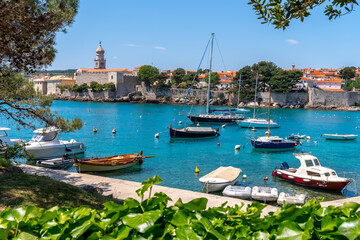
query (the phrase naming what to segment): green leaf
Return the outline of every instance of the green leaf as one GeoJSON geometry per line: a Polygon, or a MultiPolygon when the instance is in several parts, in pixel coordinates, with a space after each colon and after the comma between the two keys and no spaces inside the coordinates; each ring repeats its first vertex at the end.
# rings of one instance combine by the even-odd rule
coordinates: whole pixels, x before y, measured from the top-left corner
{"type": "Polygon", "coordinates": [[[124,239],[128,237],[130,232],[132,229],[130,227],[123,225],[122,224],[119,228],[118,233],[116,236],[116,239],[119,240],[124,239]]]}
{"type": "Polygon", "coordinates": [[[132,198],[128,198],[124,200],[124,206],[126,206],[130,209],[136,208],[139,207],[140,203],[136,199],[132,198]]]}
{"type": "Polygon", "coordinates": [[[325,216],[321,221],[321,230],[324,231],[332,231],[336,229],[337,227],[337,225],[335,219],[334,219],[330,216],[325,216]]]}
{"type": "Polygon", "coordinates": [[[338,232],[346,236],[347,238],[351,240],[356,239],[359,235],[360,237],[360,219],[356,219],[354,218],[346,221],[341,224],[338,229],[338,232]]]}
{"type": "Polygon", "coordinates": [[[143,233],[154,225],[155,222],[160,218],[162,214],[160,210],[156,210],[154,211],[150,211],[142,213],[143,214],[137,213],[133,213],[126,215],[123,219],[124,224],[125,224],[133,228],[134,228],[140,232],[143,233]]]}
{"type": "Polygon", "coordinates": [[[25,215],[26,211],[24,208],[18,208],[16,209],[12,209],[11,214],[14,218],[14,220],[18,223],[22,221],[25,215]]]}
{"type": "Polygon", "coordinates": [[[7,229],[1,228],[0,226],[0,239],[7,239],[8,237],[9,230],[7,229]]]}
{"type": "Polygon", "coordinates": [[[258,231],[254,233],[252,237],[252,240],[269,240],[270,234],[268,232],[258,231]]]}
{"type": "Polygon", "coordinates": [[[179,211],[175,213],[172,220],[171,219],[171,224],[180,227],[178,226],[189,225],[191,217],[190,217],[188,213],[183,210],[179,210],[179,211]]]}
{"type": "Polygon", "coordinates": [[[204,226],[205,230],[213,235],[218,239],[223,239],[225,240],[226,238],[213,228],[212,224],[211,223],[207,218],[204,217],[200,219],[200,223],[204,226]]]}
{"type": "Polygon", "coordinates": [[[203,238],[196,234],[193,229],[189,226],[181,226],[175,230],[176,236],[175,240],[176,239],[185,240],[194,240],[203,239],[203,238]]]}
{"type": "Polygon", "coordinates": [[[278,233],[276,239],[287,240],[295,240],[297,239],[302,240],[303,231],[302,230],[298,224],[294,222],[286,220],[287,221],[282,222],[278,229],[278,233]]]}
{"type": "Polygon", "coordinates": [[[193,211],[201,211],[206,209],[206,204],[207,206],[208,199],[204,198],[197,198],[187,203],[183,204],[183,207],[188,210],[193,211]]]}
{"type": "Polygon", "coordinates": [[[16,238],[12,238],[15,240],[36,240],[39,239],[35,236],[29,233],[25,232],[21,232],[16,238]]]}
{"type": "Polygon", "coordinates": [[[71,234],[72,237],[77,238],[81,236],[82,234],[86,232],[88,228],[92,225],[92,222],[89,220],[85,221],[84,223],[77,227],[72,230],[70,234],[71,234]]]}

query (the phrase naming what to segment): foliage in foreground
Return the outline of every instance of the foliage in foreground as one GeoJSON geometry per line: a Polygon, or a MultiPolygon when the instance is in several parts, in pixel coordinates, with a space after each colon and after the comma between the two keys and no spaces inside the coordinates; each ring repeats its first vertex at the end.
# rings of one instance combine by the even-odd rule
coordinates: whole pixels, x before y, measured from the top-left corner
{"type": "Polygon", "coordinates": [[[156,193],[151,197],[152,186],[163,181],[156,176],[143,183],[142,188],[138,189],[137,193],[141,200],[130,198],[126,199],[123,205],[119,205],[112,202],[105,202],[103,210],[95,210],[85,206],[72,209],[56,207],[47,210],[31,206],[26,208],[12,209],[8,208],[0,214],[0,240],[9,237],[15,239],[68,239],[72,238],[83,239],[188,239],[357,239],[360,235],[360,222],[358,210],[360,204],[349,202],[340,207],[321,207],[319,202],[311,200],[299,208],[294,205],[285,205],[264,218],[260,218],[260,214],[265,206],[257,202],[248,205],[246,210],[242,210],[243,206],[227,207],[225,202],[222,206],[206,209],[207,199],[203,198],[195,199],[187,203],[183,203],[180,198],[171,208],[166,206],[170,198],[163,193],[156,193]],[[145,196],[148,191],[148,198],[144,200],[145,196]]]}

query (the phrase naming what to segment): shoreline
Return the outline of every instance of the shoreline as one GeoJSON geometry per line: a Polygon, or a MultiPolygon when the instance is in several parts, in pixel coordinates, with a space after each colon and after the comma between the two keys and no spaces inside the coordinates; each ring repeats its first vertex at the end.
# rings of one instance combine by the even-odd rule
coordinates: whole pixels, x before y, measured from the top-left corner
{"type": "MultiPolygon", "coordinates": [[[[103,103],[101,102],[110,103],[121,103],[144,104],[150,104],[173,105],[182,105],[184,101],[179,101],[182,99],[168,100],[163,98],[157,99],[148,99],[144,97],[139,97],[131,98],[127,97],[117,98],[97,98],[83,97],[61,96],[56,95],[53,100],[62,101],[85,102],[92,102],[103,103]]],[[[315,110],[338,111],[343,111],[356,112],[360,111],[360,107],[354,106],[343,106],[339,107],[332,105],[333,106],[313,105],[308,105],[310,104],[304,106],[300,105],[289,105],[281,106],[275,103],[270,107],[273,109],[296,109],[315,110]]],[[[223,104],[217,99],[210,106],[237,107],[236,105],[227,104],[223,104]]],[[[238,107],[254,108],[253,102],[247,103],[249,104],[240,103],[238,107]]],[[[195,103],[189,100],[185,105],[205,106],[207,104],[195,103]]],[[[268,105],[262,104],[257,104],[256,108],[268,108],[268,105]]]]}

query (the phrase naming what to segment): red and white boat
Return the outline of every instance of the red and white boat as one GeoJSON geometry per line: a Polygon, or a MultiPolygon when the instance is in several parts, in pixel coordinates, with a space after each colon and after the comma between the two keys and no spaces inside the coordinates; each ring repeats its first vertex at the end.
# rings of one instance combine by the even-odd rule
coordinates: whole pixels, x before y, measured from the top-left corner
{"type": "Polygon", "coordinates": [[[282,163],[281,167],[275,169],[272,173],[273,176],[276,176],[298,184],[307,186],[329,190],[340,191],[350,182],[354,180],[350,178],[339,177],[336,172],[332,169],[322,166],[317,158],[309,153],[298,153],[293,155],[300,161],[300,168],[290,168],[286,162],[282,163]]]}

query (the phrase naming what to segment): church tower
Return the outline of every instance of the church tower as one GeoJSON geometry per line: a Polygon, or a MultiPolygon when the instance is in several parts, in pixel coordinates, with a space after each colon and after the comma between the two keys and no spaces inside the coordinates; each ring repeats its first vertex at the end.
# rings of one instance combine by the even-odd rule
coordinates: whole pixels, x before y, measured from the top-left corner
{"type": "Polygon", "coordinates": [[[101,45],[101,40],[99,46],[96,50],[96,57],[94,61],[94,69],[106,69],[106,59],[104,58],[104,54],[105,52],[101,45]]]}

